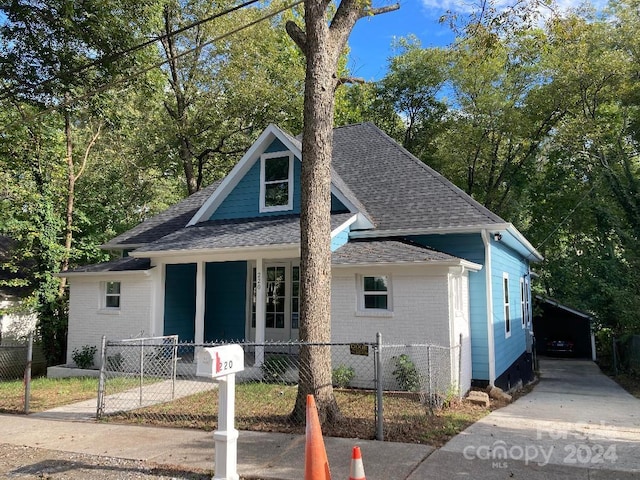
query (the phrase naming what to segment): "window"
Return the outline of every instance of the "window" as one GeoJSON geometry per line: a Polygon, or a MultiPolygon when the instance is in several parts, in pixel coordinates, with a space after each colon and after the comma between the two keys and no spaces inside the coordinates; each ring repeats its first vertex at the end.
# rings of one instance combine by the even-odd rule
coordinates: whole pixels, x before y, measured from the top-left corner
{"type": "Polygon", "coordinates": [[[511,321],[510,314],[509,291],[509,283],[508,274],[504,273],[503,276],[503,289],[504,309],[505,331],[505,335],[507,338],[511,336],[511,321]]]}
{"type": "Polygon", "coordinates": [[[390,277],[382,275],[384,276],[362,276],[361,285],[362,297],[361,306],[361,310],[369,311],[370,310],[379,310],[389,311],[391,310],[390,293],[390,277]]]}
{"type": "Polygon", "coordinates": [[[289,153],[279,152],[263,154],[261,158],[261,187],[260,210],[262,212],[289,210],[293,209],[293,155],[289,153]]]}
{"type": "Polygon", "coordinates": [[[528,314],[527,313],[526,291],[525,284],[525,279],[521,277],[520,282],[521,304],[521,317],[522,315],[521,322],[522,328],[526,328],[528,314]]]}
{"type": "Polygon", "coordinates": [[[104,307],[108,309],[119,309],[120,307],[121,286],[120,282],[105,282],[105,300],[104,307]]]}

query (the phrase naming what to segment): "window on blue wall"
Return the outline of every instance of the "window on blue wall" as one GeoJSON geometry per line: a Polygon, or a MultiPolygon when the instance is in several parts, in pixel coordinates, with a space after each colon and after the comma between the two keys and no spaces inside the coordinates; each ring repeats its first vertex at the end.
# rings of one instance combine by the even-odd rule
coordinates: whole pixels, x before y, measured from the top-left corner
{"type": "Polygon", "coordinates": [[[521,304],[521,322],[522,328],[525,328],[527,323],[527,310],[526,293],[525,282],[524,278],[521,278],[520,281],[521,304]]]}
{"type": "Polygon", "coordinates": [[[503,289],[504,309],[505,331],[505,336],[510,338],[511,334],[511,317],[510,312],[509,283],[508,274],[504,273],[503,276],[503,289]]]}
{"type": "Polygon", "coordinates": [[[293,205],[293,158],[292,154],[285,152],[278,152],[274,153],[266,153],[261,156],[261,187],[260,212],[291,210],[293,205]]]}

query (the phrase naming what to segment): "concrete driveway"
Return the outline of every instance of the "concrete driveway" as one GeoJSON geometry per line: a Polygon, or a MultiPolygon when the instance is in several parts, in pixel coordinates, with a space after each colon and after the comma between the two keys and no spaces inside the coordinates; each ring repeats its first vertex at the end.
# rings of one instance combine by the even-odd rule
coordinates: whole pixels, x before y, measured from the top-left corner
{"type": "Polygon", "coordinates": [[[600,372],[599,368],[591,361],[546,358],[540,360],[541,380],[532,392],[505,408],[495,411],[454,438],[441,449],[433,453],[407,479],[420,480],[432,478],[463,478],[592,479],[640,479],[640,402],[600,372]]]}

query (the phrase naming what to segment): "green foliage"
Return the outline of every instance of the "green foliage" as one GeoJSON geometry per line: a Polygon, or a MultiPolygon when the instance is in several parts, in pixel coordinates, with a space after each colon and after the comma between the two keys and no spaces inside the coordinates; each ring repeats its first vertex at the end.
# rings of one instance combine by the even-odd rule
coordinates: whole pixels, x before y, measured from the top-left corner
{"type": "Polygon", "coordinates": [[[94,357],[97,352],[97,347],[95,346],[85,345],[79,349],[74,349],[72,353],[72,358],[75,364],[78,368],[85,369],[92,368],[94,365],[94,357]]]}
{"type": "Polygon", "coordinates": [[[279,383],[283,382],[283,376],[286,372],[289,366],[290,362],[289,358],[285,355],[275,355],[266,357],[261,367],[263,375],[263,381],[267,383],[279,383]]]}
{"type": "Polygon", "coordinates": [[[332,377],[332,381],[335,386],[339,388],[346,388],[355,376],[355,372],[354,368],[345,365],[341,365],[334,369],[333,368],[332,377]]]}
{"type": "Polygon", "coordinates": [[[408,355],[403,354],[397,357],[393,357],[395,362],[396,368],[392,373],[395,377],[400,389],[405,391],[416,392],[420,390],[420,376],[415,364],[408,355]]]}

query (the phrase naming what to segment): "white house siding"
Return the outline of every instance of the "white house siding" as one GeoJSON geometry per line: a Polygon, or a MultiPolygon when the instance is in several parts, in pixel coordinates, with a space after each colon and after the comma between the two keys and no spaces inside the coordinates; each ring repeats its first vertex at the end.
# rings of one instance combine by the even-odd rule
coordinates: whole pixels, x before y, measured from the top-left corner
{"type": "Polygon", "coordinates": [[[94,365],[98,366],[101,341],[103,334],[109,340],[116,340],[149,334],[151,322],[152,290],[152,282],[150,277],[142,273],[124,275],[120,277],[113,276],[91,277],[69,277],[70,294],[67,357],[67,364],[73,364],[72,356],[74,349],[79,349],[86,345],[98,347],[94,365]],[[102,296],[104,292],[101,283],[108,281],[121,281],[121,288],[120,309],[116,311],[107,311],[101,308],[103,301],[102,296]]]}
{"type": "MultiPolygon", "coordinates": [[[[401,266],[343,267],[333,269],[332,280],[332,342],[375,342],[376,332],[382,333],[383,343],[396,345],[425,344],[450,347],[452,337],[450,316],[451,302],[449,291],[449,268],[420,265],[401,266]],[[392,314],[367,315],[357,311],[359,290],[358,275],[391,275],[392,314]]],[[[458,378],[451,371],[451,356],[447,350],[432,349],[430,353],[432,364],[429,368],[426,348],[384,348],[383,357],[384,389],[394,389],[398,387],[392,373],[395,368],[395,362],[393,358],[406,352],[425,376],[429,369],[434,369],[437,360],[438,370],[430,372],[442,379],[441,383],[450,383],[451,378],[458,378]]],[[[357,387],[372,387],[367,381],[373,378],[373,355],[370,350],[368,361],[356,356],[350,356],[347,348],[332,357],[333,369],[342,364],[350,364],[357,371],[351,385],[357,387]]]]}

